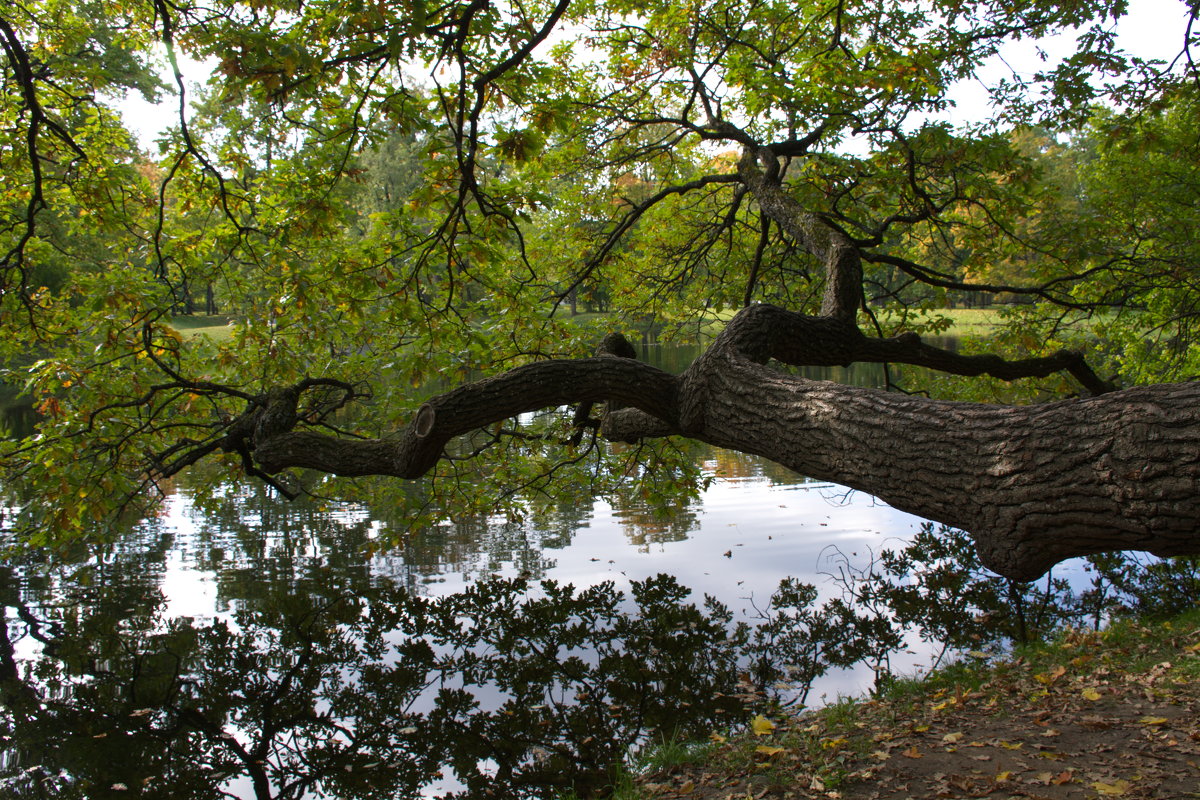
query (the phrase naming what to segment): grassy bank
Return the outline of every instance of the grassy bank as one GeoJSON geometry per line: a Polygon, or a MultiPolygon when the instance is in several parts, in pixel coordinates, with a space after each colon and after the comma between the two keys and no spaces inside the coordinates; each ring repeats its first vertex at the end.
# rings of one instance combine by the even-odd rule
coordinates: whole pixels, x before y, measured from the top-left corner
{"type": "Polygon", "coordinates": [[[894,800],[943,797],[958,798],[1200,798],[1200,611],[1166,622],[1121,622],[1102,632],[1067,631],[1054,642],[1020,650],[1002,662],[972,657],[921,680],[899,681],[878,699],[845,699],[826,708],[795,717],[766,715],[744,733],[703,744],[665,747],[638,777],[625,781],[613,798],[689,798],[700,800],[735,798],[840,798],[844,800],[894,800]]]}

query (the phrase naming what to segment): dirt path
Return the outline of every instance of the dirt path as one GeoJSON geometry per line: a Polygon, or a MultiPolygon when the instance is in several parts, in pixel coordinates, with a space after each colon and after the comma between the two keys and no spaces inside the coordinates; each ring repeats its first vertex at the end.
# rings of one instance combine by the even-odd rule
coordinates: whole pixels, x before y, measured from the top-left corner
{"type": "Polygon", "coordinates": [[[854,704],[779,723],[773,730],[723,743],[701,764],[680,767],[645,778],[640,785],[645,797],[738,800],[766,798],[839,798],[843,800],[926,800],[932,798],[1027,798],[1031,800],[1106,799],[1200,800],[1200,633],[1194,627],[1133,626],[1119,635],[1073,634],[1053,650],[983,670],[963,670],[958,683],[930,692],[854,704]]]}

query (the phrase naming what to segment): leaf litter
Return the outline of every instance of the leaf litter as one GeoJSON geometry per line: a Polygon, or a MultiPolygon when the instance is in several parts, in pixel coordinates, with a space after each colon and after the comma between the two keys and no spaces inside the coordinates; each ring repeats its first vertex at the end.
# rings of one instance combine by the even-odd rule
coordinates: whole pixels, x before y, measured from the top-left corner
{"type": "Polygon", "coordinates": [[[936,680],[917,689],[853,703],[788,718],[774,715],[770,730],[758,714],[744,735],[714,738],[714,750],[703,763],[677,766],[638,778],[638,797],[699,800],[759,800],[769,798],[856,800],[907,800],[984,798],[1034,800],[1200,800],[1200,624],[1122,623],[1120,632],[1067,631],[1055,645],[994,664],[962,663],[950,679],[936,680]]]}

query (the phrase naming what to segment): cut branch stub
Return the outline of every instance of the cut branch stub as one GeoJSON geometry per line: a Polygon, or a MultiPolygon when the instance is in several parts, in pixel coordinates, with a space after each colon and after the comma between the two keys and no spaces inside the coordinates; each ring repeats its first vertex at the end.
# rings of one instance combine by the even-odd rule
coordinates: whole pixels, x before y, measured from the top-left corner
{"type": "Polygon", "coordinates": [[[433,430],[436,419],[436,413],[432,405],[425,403],[419,409],[413,423],[413,432],[417,439],[425,439],[433,430]]]}

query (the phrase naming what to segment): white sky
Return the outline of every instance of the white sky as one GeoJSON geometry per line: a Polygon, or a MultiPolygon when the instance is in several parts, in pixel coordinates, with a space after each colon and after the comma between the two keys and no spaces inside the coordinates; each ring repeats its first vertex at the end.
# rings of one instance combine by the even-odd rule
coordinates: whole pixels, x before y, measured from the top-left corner
{"type": "MultiPolygon", "coordinates": [[[[946,115],[952,122],[963,123],[986,119],[989,114],[987,83],[997,81],[1014,71],[1028,77],[1069,53],[1074,40],[1074,36],[1057,36],[1035,42],[1029,41],[1009,45],[1000,56],[983,65],[978,79],[962,82],[951,90],[950,95],[957,106],[946,115]],[[1038,54],[1039,48],[1047,54],[1049,61],[1043,61],[1038,54]]],[[[1119,43],[1128,53],[1148,59],[1154,58],[1170,62],[1182,49],[1187,9],[1181,0],[1129,0],[1129,13],[1117,25],[1119,43]]],[[[171,96],[155,106],[134,93],[115,104],[137,136],[143,148],[152,153],[157,151],[156,139],[176,122],[178,98],[171,96]]],[[[180,56],[180,64],[192,83],[203,83],[215,62],[205,64],[180,56]]],[[[164,79],[172,85],[169,75],[164,72],[164,79]]],[[[194,95],[194,88],[189,85],[189,93],[194,95]]]]}
{"type": "MultiPolygon", "coordinates": [[[[1001,55],[990,60],[979,71],[979,79],[961,82],[949,92],[957,107],[948,115],[953,122],[966,122],[986,118],[988,113],[988,84],[1009,76],[1015,71],[1023,77],[1030,77],[1072,52],[1076,36],[1061,35],[1036,41],[1026,41],[1010,44],[1001,55]],[[1045,62],[1039,55],[1039,47],[1049,58],[1045,62]]],[[[1129,13],[1120,20],[1117,26],[1118,43],[1128,54],[1146,59],[1158,59],[1170,63],[1183,48],[1187,8],[1180,0],[1129,0],[1129,13]]]]}

